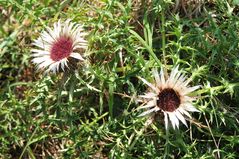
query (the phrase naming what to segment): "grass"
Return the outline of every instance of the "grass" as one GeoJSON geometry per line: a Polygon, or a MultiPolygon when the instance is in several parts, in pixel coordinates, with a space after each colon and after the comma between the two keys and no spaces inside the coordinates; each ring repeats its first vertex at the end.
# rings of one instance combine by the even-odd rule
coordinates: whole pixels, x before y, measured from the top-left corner
{"type": "Polygon", "coordinates": [[[58,1],[48,0],[38,1],[2,0],[0,4],[0,95],[0,158],[124,158],[226,158],[231,159],[239,157],[239,59],[238,36],[239,30],[238,1],[207,1],[197,2],[181,0],[172,1],[168,0],[141,1],[133,0],[105,0],[83,1],[71,0],[58,1]],[[157,120],[147,127],[144,126],[147,118],[137,117],[142,112],[135,110],[139,105],[134,100],[137,95],[143,94],[147,88],[137,77],[142,77],[149,81],[153,79],[151,69],[155,67],[159,69],[162,65],[166,66],[167,70],[171,70],[173,66],[179,65],[188,75],[193,77],[192,85],[203,85],[196,93],[200,97],[194,104],[201,112],[192,114],[193,118],[189,123],[189,128],[180,123],[180,129],[175,131],[171,129],[166,133],[162,119],[157,120]],[[86,53],[90,61],[88,68],[80,66],[73,74],[51,74],[45,75],[41,72],[36,71],[31,61],[32,41],[37,38],[46,26],[52,26],[55,21],[69,18],[83,25],[88,34],[87,39],[89,43],[89,47],[86,53]]]}

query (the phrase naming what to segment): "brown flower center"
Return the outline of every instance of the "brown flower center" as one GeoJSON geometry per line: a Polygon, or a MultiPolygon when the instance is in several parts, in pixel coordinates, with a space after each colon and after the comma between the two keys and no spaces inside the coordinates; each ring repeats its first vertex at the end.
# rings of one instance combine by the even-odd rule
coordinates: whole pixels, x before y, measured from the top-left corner
{"type": "Polygon", "coordinates": [[[172,112],[178,108],[180,104],[180,99],[177,93],[174,89],[168,88],[164,89],[158,94],[157,106],[163,110],[164,111],[172,112]]]}
{"type": "Polygon", "coordinates": [[[58,61],[67,57],[69,57],[69,56],[71,53],[73,49],[73,41],[70,37],[62,36],[64,37],[60,37],[54,44],[53,42],[53,45],[50,51],[50,58],[54,61],[58,61]]]}

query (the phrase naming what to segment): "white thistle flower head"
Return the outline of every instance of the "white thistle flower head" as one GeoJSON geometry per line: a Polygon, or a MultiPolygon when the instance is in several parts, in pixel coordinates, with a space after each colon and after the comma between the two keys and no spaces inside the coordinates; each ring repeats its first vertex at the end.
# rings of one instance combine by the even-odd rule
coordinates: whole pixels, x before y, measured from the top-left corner
{"type": "Polygon", "coordinates": [[[147,110],[138,116],[144,116],[149,114],[153,115],[159,113],[157,112],[162,112],[164,115],[165,128],[168,129],[169,121],[171,122],[173,128],[179,128],[179,121],[180,121],[187,126],[186,120],[185,119],[185,114],[188,118],[192,118],[189,112],[200,112],[191,104],[196,98],[189,95],[194,91],[200,88],[199,85],[191,87],[187,85],[191,82],[191,78],[188,78],[184,75],[178,69],[177,65],[172,71],[169,77],[166,80],[164,73],[163,68],[161,68],[160,76],[156,69],[153,70],[153,74],[155,81],[154,83],[150,83],[144,79],[139,77],[150,89],[150,91],[144,94],[139,96],[137,100],[143,103],[138,109],[142,109],[143,108],[147,110]]]}
{"type": "Polygon", "coordinates": [[[80,53],[82,50],[87,48],[87,41],[83,37],[87,34],[83,32],[83,30],[82,26],[73,22],[69,19],[64,22],[59,21],[55,23],[53,29],[52,29],[48,27],[47,26],[46,31],[43,31],[40,36],[37,40],[34,40],[33,45],[34,45],[39,48],[30,50],[34,53],[32,55],[33,57],[32,62],[36,64],[37,65],[37,69],[45,69],[46,73],[50,71],[54,73],[65,70],[65,67],[69,68],[68,63],[71,67],[73,61],[76,60],[84,61],[84,59],[80,53]]]}

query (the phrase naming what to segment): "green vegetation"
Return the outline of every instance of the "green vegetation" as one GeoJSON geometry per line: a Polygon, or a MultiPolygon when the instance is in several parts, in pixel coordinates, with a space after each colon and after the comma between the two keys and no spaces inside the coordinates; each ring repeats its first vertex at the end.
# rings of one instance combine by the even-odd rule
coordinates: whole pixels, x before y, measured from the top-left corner
{"type": "Polygon", "coordinates": [[[34,0],[0,0],[0,127],[0,158],[104,158],[227,158],[233,159],[239,157],[239,15],[238,0],[205,0],[197,2],[190,0],[154,0],[150,1],[136,0],[68,0],[61,1],[45,0],[40,1],[34,0]],[[160,69],[163,64],[169,72],[177,64],[188,75],[194,78],[190,85],[202,85],[201,89],[195,92],[199,97],[193,105],[202,112],[192,114],[193,119],[188,122],[188,128],[181,123],[179,130],[170,129],[167,135],[165,129],[163,118],[158,118],[148,127],[143,126],[148,117],[137,117],[142,112],[135,109],[141,104],[134,101],[135,98],[147,91],[147,86],[137,77],[141,77],[153,82],[152,68],[160,69]],[[69,19],[84,25],[85,30],[88,34],[89,49],[85,53],[90,61],[88,67],[80,65],[74,73],[45,74],[41,71],[37,71],[31,61],[32,41],[37,38],[46,26],[50,27],[59,19],[69,19]]]}

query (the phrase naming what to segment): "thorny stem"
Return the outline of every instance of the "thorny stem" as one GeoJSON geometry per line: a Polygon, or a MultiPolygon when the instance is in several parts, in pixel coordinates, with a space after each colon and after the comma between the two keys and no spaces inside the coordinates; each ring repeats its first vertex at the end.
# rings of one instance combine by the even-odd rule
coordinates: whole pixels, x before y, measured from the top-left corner
{"type": "MultiPolygon", "coordinates": [[[[62,79],[59,81],[57,89],[57,106],[60,107],[61,101],[61,94],[64,87],[64,85],[67,79],[68,73],[64,72],[63,75],[62,79]]],[[[60,109],[57,109],[56,114],[57,117],[61,116],[60,115],[60,109]]]]}
{"type": "Polygon", "coordinates": [[[165,150],[164,159],[166,159],[170,156],[168,155],[169,153],[169,130],[167,127],[166,132],[166,137],[165,150]]]}
{"type": "MultiPolygon", "coordinates": [[[[74,96],[74,86],[75,86],[77,81],[75,76],[72,76],[73,80],[71,83],[69,93],[69,102],[70,104],[69,109],[69,113],[72,118],[73,115],[73,109],[72,104],[74,96]]],[[[73,127],[73,123],[71,119],[70,122],[70,126],[73,127]]]]}

